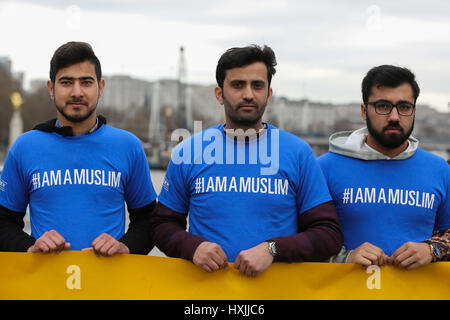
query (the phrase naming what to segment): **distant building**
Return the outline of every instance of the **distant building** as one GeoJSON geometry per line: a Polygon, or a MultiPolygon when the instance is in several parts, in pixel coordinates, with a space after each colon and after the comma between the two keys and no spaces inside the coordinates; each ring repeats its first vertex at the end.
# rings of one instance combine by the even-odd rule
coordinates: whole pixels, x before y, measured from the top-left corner
{"type": "Polygon", "coordinates": [[[290,100],[284,97],[273,97],[270,106],[267,107],[265,116],[265,120],[277,126],[282,129],[298,135],[306,135],[321,136],[333,129],[336,119],[335,106],[331,104],[324,104],[310,101],[306,99],[300,100],[290,100]]]}
{"type": "Polygon", "coordinates": [[[125,75],[116,75],[112,76],[106,76],[104,77],[106,84],[102,97],[99,103],[99,107],[105,106],[105,107],[113,109],[117,111],[124,111],[122,112],[132,113],[138,109],[143,107],[148,98],[151,96],[152,86],[150,82],[138,79],[125,75]]]}
{"type": "Polygon", "coordinates": [[[47,90],[47,85],[46,87],[47,80],[45,79],[34,79],[30,81],[29,86],[29,92],[31,93],[35,93],[39,91],[44,89],[47,90]]]}
{"type": "Polygon", "coordinates": [[[23,86],[25,74],[24,72],[20,71],[13,72],[12,67],[12,60],[8,57],[4,56],[0,56],[0,69],[4,71],[7,74],[11,76],[17,82],[19,87],[22,88],[23,86]]]}
{"type": "MultiPolygon", "coordinates": [[[[191,122],[196,120],[204,122],[203,127],[209,126],[222,121],[223,115],[223,111],[220,107],[214,95],[214,85],[185,84],[184,110],[180,110],[180,84],[179,80],[171,79],[161,79],[153,82],[122,75],[114,75],[112,76],[105,76],[106,86],[102,96],[99,102],[99,108],[107,110],[112,115],[112,120],[113,124],[120,125],[124,117],[132,118],[138,113],[143,113],[147,114],[149,123],[149,135],[150,139],[161,139],[168,131],[172,131],[177,128],[184,128],[187,126],[186,119],[186,109],[192,112],[191,122]],[[113,116],[117,113],[117,117],[113,116]]],[[[193,123],[190,123],[189,129],[192,129],[193,123]]]]}
{"type": "Polygon", "coordinates": [[[11,74],[12,72],[12,62],[10,58],[5,56],[0,56],[0,68],[8,74],[11,74]]]}

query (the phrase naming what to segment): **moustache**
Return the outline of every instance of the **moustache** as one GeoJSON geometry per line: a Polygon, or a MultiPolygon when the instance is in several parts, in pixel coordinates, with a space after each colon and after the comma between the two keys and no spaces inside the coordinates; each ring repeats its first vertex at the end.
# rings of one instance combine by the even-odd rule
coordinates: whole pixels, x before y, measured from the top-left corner
{"type": "Polygon", "coordinates": [[[385,131],[391,129],[397,129],[401,131],[402,132],[403,132],[403,128],[397,123],[392,123],[394,124],[388,124],[385,128],[384,126],[383,131],[385,131]]]}
{"type": "Polygon", "coordinates": [[[81,104],[86,106],[88,105],[87,101],[80,99],[74,99],[66,101],[66,105],[71,104],[81,104]]]}
{"type": "Polygon", "coordinates": [[[253,102],[241,102],[237,104],[237,107],[238,109],[244,106],[252,106],[256,108],[258,108],[259,107],[257,103],[253,102]]]}

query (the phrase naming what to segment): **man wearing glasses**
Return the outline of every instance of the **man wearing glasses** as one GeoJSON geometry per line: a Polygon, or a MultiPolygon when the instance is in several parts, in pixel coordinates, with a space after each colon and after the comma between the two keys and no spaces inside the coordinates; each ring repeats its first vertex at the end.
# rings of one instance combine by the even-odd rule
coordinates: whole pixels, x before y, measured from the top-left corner
{"type": "Polygon", "coordinates": [[[391,264],[407,269],[414,269],[435,261],[450,260],[450,168],[445,160],[418,147],[419,141],[411,135],[414,125],[417,98],[420,90],[413,73],[408,69],[389,65],[382,65],[371,69],[363,79],[361,113],[367,127],[351,132],[341,132],[333,134],[330,138],[330,151],[318,159],[326,178],[331,194],[335,203],[344,235],[344,246],[339,254],[330,260],[334,262],[344,262],[361,264],[365,266],[391,264]]]}

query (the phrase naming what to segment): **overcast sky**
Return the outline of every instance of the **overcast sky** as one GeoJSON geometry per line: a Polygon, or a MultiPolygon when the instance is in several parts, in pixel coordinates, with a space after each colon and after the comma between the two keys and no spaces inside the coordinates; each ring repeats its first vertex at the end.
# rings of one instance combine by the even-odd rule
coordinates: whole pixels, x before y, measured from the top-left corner
{"type": "Polygon", "coordinates": [[[410,68],[416,75],[422,91],[418,103],[427,103],[441,111],[447,111],[450,100],[450,0],[373,1],[353,0],[346,1],[328,0],[301,1],[297,0],[172,0],[126,1],[110,0],[84,1],[30,0],[14,1],[0,0],[0,56],[9,56],[13,62],[13,71],[25,71],[26,81],[36,78],[48,79],[49,61],[55,49],[65,42],[74,40],[90,42],[99,58],[105,75],[124,74],[152,81],[161,78],[173,78],[177,76],[178,53],[180,45],[185,47],[188,82],[212,85],[215,80],[215,69],[218,58],[227,48],[252,44],[265,44],[271,46],[277,55],[278,67],[272,85],[275,94],[293,99],[308,98],[315,101],[330,102],[361,102],[360,86],[362,78],[371,67],[382,64],[392,64],[410,68]]]}

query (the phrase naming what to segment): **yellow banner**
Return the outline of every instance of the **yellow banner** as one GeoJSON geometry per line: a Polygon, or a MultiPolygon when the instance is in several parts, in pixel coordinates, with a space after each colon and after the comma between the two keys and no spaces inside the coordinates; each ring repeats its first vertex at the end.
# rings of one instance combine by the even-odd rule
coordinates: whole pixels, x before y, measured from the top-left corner
{"type": "Polygon", "coordinates": [[[259,300],[314,300],[405,299],[450,299],[450,262],[434,263],[416,270],[407,271],[391,266],[365,268],[352,264],[308,263],[275,263],[257,278],[250,278],[243,276],[230,264],[228,269],[209,274],[186,260],[162,257],[131,255],[119,255],[109,258],[97,257],[91,252],[82,252],[71,251],[58,254],[18,253],[0,253],[0,300],[45,300],[112,299],[129,300],[259,300]]]}

